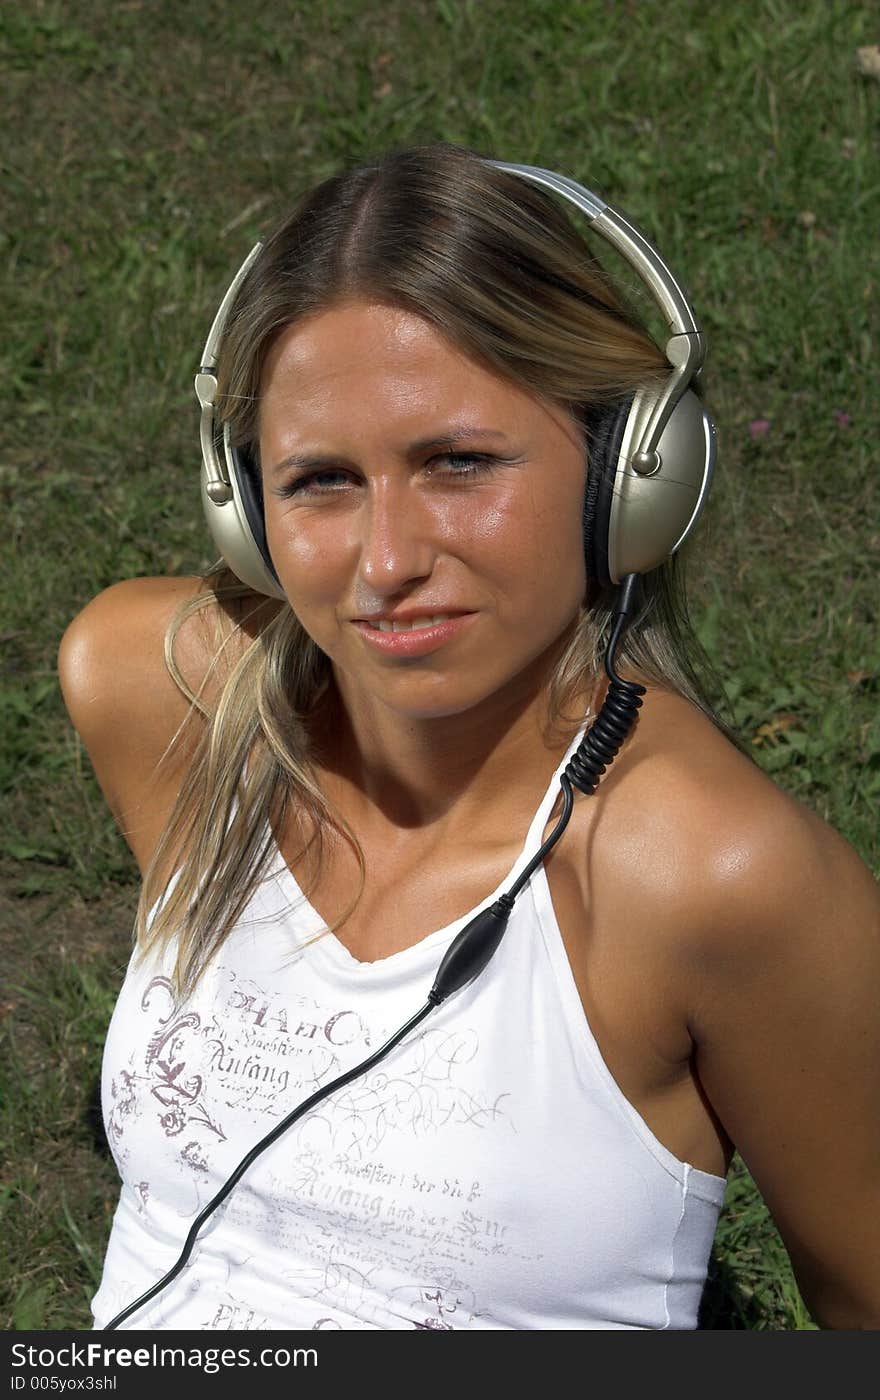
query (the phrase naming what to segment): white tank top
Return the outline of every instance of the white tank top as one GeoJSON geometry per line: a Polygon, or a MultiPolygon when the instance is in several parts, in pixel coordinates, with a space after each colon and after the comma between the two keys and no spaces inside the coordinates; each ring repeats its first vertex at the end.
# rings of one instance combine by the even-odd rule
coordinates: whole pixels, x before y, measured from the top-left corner
{"type": "MultiPolygon", "coordinates": [[[[682,1163],[658,1141],[612,1079],[587,1022],[562,942],[542,863],[517,897],[502,943],[482,975],[435,1010],[376,1066],[319,1104],[263,1153],[203,1228],[186,1268],[157,1298],[121,1326],[136,1329],[693,1329],[726,1181],[682,1163]]],[[[332,933],[301,946],[326,925],[305,898],[276,847],[270,871],[188,1002],[175,1010],[167,974],[174,959],[130,966],[108,1031],[101,1087],[106,1131],[123,1183],[93,1314],[99,1328],[160,1278],[176,1261],[191,1223],[251,1147],[304,1098],[376,1050],[425,1003],[444,951],[466,922],[505,891],[539,848],[564,767],[581,739],[581,729],[556,770],[512,871],[475,909],[404,950],[372,963],[358,962],[332,933]]]]}

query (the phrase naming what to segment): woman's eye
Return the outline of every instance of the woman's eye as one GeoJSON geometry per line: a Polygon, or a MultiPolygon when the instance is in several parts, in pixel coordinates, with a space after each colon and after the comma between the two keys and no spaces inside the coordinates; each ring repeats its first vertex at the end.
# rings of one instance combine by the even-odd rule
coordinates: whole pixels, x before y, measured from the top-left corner
{"type": "Polygon", "coordinates": [[[337,485],[328,485],[326,482],[345,478],[345,472],[329,469],[299,476],[275,489],[274,494],[281,498],[289,498],[299,494],[330,494],[339,489],[337,485]]]}
{"type": "MultiPolygon", "coordinates": [[[[338,494],[348,480],[348,474],[341,470],[327,469],[301,475],[274,489],[274,494],[284,500],[298,495],[338,494]]],[[[435,474],[437,465],[455,479],[470,479],[486,475],[495,468],[496,460],[485,455],[445,453],[432,459],[430,466],[431,475],[435,474]]]]}
{"type": "Polygon", "coordinates": [[[494,459],[484,455],[474,454],[469,455],[449,453],[435,459],[449,467],[452,475],[459,478],[480,476],[486,474],[492,470],[496,464],[494,459]]]}

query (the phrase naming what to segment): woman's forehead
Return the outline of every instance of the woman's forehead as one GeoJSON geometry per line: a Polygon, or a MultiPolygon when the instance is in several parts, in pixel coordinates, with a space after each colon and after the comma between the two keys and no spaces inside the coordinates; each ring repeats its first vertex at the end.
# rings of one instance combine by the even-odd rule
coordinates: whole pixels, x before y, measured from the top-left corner
{"type": "Polygon", "coordinates": [[[470,426],[489,415],[486,427],[535,425],[549,414],[559,427],[570,422],[568,412],[505,377],[444,337],[431,323],[408,310],[380,303],[357,301],[334,306],[290,326],[279,334],[266,359],[261,384],[261,432],[271,432],[278,418],[297,423],[306,430],[339,413],[395,421],[450,417],[470,426]]]}
{"type": "Polygon", "coordinates": [[[497,379],[500,388],[504,382],[443,336],[429,321],[408,310],[382,303],[354,301],[336,305],[295,323],[279,333],[270,350],[264,367],[262,389],[264,396],[278,389],[288,377],[295,376],[301,387],[324,384],[329,386],[344,379],[374,378],[382,374],[413,381],[423,374],[463,377],[477,373],[490,381],[497,379]]]}

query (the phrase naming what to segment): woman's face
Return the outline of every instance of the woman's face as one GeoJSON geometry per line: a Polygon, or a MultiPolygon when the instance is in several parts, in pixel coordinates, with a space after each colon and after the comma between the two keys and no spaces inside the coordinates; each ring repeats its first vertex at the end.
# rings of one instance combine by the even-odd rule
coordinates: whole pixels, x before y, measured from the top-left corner
{"type": "Polygon", "coordinates": [[[357,301],[335,306],[282,332],[268,357],[261,386],[260,443],[268,546],[282,586],[303,627],[332,661],[340,691],[350,702],[379,703],[413,719],[457,714],[494,696],[513,699],[531,686],[539,690],[586,592],[581,526],[587,461],[577,430],[565,411],[514,386],[459,351],[420,317],[386,305],[357,301]],[[420,632],[376,630],[379,616],[455,614],[453,621],[420,632]]]}

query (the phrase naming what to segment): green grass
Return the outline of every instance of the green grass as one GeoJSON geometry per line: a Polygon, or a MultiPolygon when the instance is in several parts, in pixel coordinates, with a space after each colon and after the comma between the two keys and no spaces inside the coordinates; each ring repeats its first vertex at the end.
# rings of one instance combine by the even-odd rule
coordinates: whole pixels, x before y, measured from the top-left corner
{"type": "Polygon", "coordinates": [[[103,1249],[118,1188],[115,1170],[103,1147],[96,1109],[101,1046],[112,1006],[112,987],[120,975],[119,960],[104,953],[87,965],[71,960],[62,949],[48,948],[37,961],[30,978],[7,989],[13,1012],[2,1041],[2,1109],[0,1113],[0,1152],[8,1165],[0,1200],[0,1219],[6,1264],[2,1285],[4,1327],[18,1330],[81,1329],[88,1324],[88,1302],[99,1281],[103,1249]]]}
{"type": "MultiPolygon", "coordinates": [[[[876,15],[858,0],[764,0],[714,5],[636,0],[259,3],[109,5],[106,0],[31,1],[0,13],[7,143],[2,253],[8,270],[0,361],[4,611],[0,733],[2,944],[11,972],[3,1073],[5,1142],[3,1316],[8,1328],[83,1326],[115,1199],[115,1173],[96,1147],[88,1116],[103,1034],[122,966],[136,871],[64,718],[54,674],[57,639],[74,612],[100,588],[126,575],[196,571],[212,557],[197,498],[198,443],[192,375],[216,303],[247,249],[318,177],[393,145],[442,138],[568,172],[611,201],[651,235],[687,286],[710,339],[707,384],[720,439],[718,479],[690,560],[693,621],[722,674],[739,726],[774,779],[839,829],[877,872],[880,783],[877,414],[875,389],[880,189],[875,148],[880,84],[856,70],[856,48],[877,42],[876,15]],[[748,425],[762,417],[771,428],[754,440],[748,425]]],[[[746,1172],[735,1169],[719,1231],[705,1320],[714,1327],[793,1328],[809,1325],[780,1243],[746,1172]]],[[[639,302],[631,273],[606,258],[639,302]]]]}

